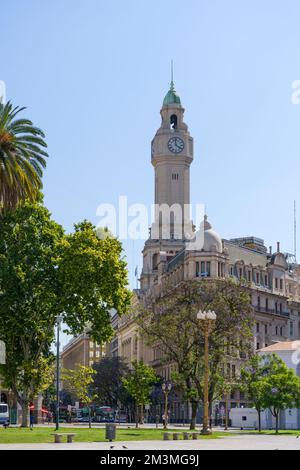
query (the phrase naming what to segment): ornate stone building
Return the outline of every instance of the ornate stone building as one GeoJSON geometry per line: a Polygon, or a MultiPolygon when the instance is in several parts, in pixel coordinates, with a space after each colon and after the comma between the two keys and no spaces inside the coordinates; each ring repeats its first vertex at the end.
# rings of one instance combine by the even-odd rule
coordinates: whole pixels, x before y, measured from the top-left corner
{"type": "MultiPolygon", "coordinates": [[[[193,140],[184,121],[184,109],[172,83],[161,108],[161,125],[152,142],[152,152],[151,159],[155,174],[155,203],[159,206],[155,213],[155,220],[150,230],[150,234],[143,251],[143,267],[140,280],[141,287],[136,296],[159,295],[164,284],[175,285],[184,280],[191,280],[197,278],[224,278],[228,277],[247,280],[250,286],[253,306],[256,314],[256,323],[253,333],[253,348],[257,350],[281,341],[295,340],[300,337],[300,267],[292,257],[281,251],[279,242],[275,253],[265,247],[263,240],[253,237],[226,240],[221,238],[213,229],[206,216],[199,230],[194,233],[194,239],[190,241],[194,227],[189,219],[190,187],[190,166],[193,160],[193,140]],[[175,209],[168,212],[159,209],[163,206],[175,209]]],[[[174,365],[163,363],[159,350],[147,348],[140,338],[134,316],[134,308],[132,314],[120,318],[118,324],[118,353],[130,362],[136,358],[154,366],[158,374],[162,375],[166,380],[170,379],[174,365]]],[[[231,407],[244,405],[244,397],[237,392],[231,396],[231,407]]]]}

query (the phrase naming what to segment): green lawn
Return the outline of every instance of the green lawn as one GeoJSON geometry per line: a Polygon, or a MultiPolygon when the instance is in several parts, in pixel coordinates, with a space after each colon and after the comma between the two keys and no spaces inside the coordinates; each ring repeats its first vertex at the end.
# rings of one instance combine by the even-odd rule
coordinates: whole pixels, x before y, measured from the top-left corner
{"type": "MultiPolygon", "coordinates": [[[[54,438],[51,434],[55,433],[54,428],[39,428],[37,427],[32,431],[22,428],[10,428],[8,429],[0,428],[0,444],[19,443],[50,443],[54,441],[54,438]]],[[[162,440],[163,434],[163,429],[134,429],[136,428],[126,429],[122,428],[117,430],[117,441],[132,441],[155,440],[162,440]]],[[[101,442],[105,441],[105,430],[102,428],[86,429],[88,428],[64,428],[62,427],[59,432],[67,432],[76,434],[74,441],[77,442],[101,442]]],[[[215,439],[229,434],[219,432],[209,436],[198,436],[202,439],[215,439]]],[[[177,430],[173,432],[183,432],[177,430]]]]}
{"type": "MultiPolygon", "coordinates": [[[[270,435],[276,435],[276,431],[274,430],[264,430],[260,433],[257,431],[247,430],[249,431],[244,430],[246,431],[241,431],[241,434],[245,434],[270,435]]],[[[280,436],[285,436],[283,435],[290,436],[299,436],[300,438],[300,430],[280,430],[278,434],[280,436]]]]}

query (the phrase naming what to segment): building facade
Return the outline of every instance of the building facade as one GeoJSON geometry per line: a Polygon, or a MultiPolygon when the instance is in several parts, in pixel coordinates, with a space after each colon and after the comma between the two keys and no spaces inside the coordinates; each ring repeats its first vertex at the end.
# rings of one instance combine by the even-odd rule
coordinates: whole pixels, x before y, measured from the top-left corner
{"type": "MultiPolygon", "coordinates": [[[[190,218],[190,168],[194,158],[194,147],[193,140],[184,121],[184,109],[172,82],[161,109],[161,124],[151,144],[151,161],[154,168],[155,186],[155,219],[150,229],[150,235],[143,248],[143,267],[140,279],[140,290],[136,291],[137,300],[146,296],[158,297],[164,286],[176,285],[181,282],[199,278],[212,279],[225,278],[242,279],[248,282],[256,318],[256,322],[253,334],[253,349],[258,350],[279,342],[300,339],[300,267],[296,262],[295,258],[283,252],[279,242],[274,252],[266,247],[263,240],[253,236],[226,240],[214,231],[206,215],[196,231],[190,218]]],[[[134,307],[129,315],[119,318],[117,337],[119,355],[125,358],[129,363],[136,359],[151,364],[164,379],[170,380],[175,365],[165,363],[159,351],[148,347],[144,344],[134,319],[134,307]]],[[[245,406],[245,396],[239,392],[234,392],[230,398],[230,407],[245,406]]],[[[236,369],[231,369],[233,375],[236,369]]]]}
{"type": "Polygon", "coordinates": [[[73,338],[69,342],[63,349],[61,356],[61,362],[62,368],[66,369],[75,370],[77,365],[87,366],[91,366],[95,363],[100,361],[104,357],[106,353],[106,347],[94,342],[87,333],[85,333],[73,338]]]}

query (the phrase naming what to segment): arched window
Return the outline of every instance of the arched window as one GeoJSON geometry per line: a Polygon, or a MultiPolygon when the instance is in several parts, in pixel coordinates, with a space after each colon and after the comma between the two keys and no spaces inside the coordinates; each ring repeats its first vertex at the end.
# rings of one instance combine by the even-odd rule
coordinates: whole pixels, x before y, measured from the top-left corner
{"type": "Polygon", "coordinates": [[[178,124],[178,120],[177,115],[173,114],[172,116],[171,114],[170,121],[170,128],[173,129],[177,129],[178,124]]]}
{"type": "Polygon", "coordinates": [[[158,262],[159,255],[157,253],[153,255],[152,262],[152,268],[153,270],[157,270],[158,262]]]}

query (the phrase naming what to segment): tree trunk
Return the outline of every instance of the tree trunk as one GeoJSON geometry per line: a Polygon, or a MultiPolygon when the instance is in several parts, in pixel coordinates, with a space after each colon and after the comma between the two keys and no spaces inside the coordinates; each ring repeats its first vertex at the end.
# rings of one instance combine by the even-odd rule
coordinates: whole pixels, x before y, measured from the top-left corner
{"type": "Polygon", "coordinates": [[[135,415],[136,424],[136,428],[139,428],[139,406],[137,402],[136,404],[136,411],[135,413],[136,417],[135,415]]]}
{"type": "Polygon", "coordinates": [[[213,424],[213,404],[211,400],[209,400],[209,426],[212,430],[213,424]]]}
{"type": "Polygon", "coordinates": [[[259,409],[261,408],[257,409],[258,417],[258,428],[260,434],[262,430],[261,427],[261,409],[259,409]]]}
{"type": "Polygon", "coordinates": [[[197,402],[193,402],[191,403],[192,407],[192,416],[190,426],[190,430],[195,430],[196,428],[196,418],[197,414],[198,404],[197,402]]]}
{"type": "Polygon", "coordinates": [[[29,414],[28,407],[29,403],[25,400],[26,401],[22,401],[21,408],[22,406],[22,422],[21,427],[23,428],[27,428],[28,426],[28,418],[29,414]]]}
{"type": "Polygon", "coordinates": [[[275,418],[276,416],[276,434],[280,433],[279,432],[279,413],[276,413],[275,418]]]}
{"type": "Polygon", "coordinates": [[[89,428],[91,429],[92,428],[91,421],[91,411],[90,407],[88,407],[89,417],[89,428]]]}
{"type": "Polygon", "coordinates": [[[144,405],[142,405],[144,404],[140,405],[140,417],[139,422],[140,424],[144,424],[144,405]]]}

